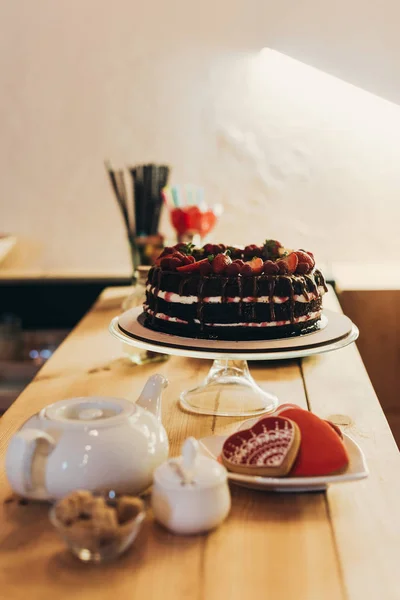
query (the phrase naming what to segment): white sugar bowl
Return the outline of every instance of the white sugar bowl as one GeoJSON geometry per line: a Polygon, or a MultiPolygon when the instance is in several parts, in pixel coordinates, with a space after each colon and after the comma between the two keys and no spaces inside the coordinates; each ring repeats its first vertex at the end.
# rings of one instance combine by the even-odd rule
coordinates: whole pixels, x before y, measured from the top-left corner
{"type": "Polygon", "coordinates": [[[200,455],[198,443],[195,438],[191,437],[184,442],[182,449],[182,456],[166,461],[155,470],[152,494],[152,506],[154,515],[157,521],[174,533],[190,535],[207,531],[216,527],[226,518],[230,510],[231,502],[226,469],[213,459],[200,455]]]}

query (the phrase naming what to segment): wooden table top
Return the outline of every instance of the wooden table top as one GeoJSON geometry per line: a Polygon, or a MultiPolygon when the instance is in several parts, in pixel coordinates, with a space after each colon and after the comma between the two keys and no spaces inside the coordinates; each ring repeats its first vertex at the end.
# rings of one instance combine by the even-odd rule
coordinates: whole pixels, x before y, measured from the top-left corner
{"type": "MultiPolygon", "coordinates": [[[[179,391],[200,382],[210,366],[210,361],[173,357],[167,362],[139,367],[134,366],[123,356],[120,343],[108,334],[108,322],[117,314],[126,290],[113,288],[104,292],[92,310],[81,322],[0,421],[0,596],[8,600],[32,598],[42,600],[75,598],[84,599],[207,600],[261,598],[284,600],[353,600],[375,598],[390,600],[400,598],[398,579],[398,558],[400,554],[400,462],[399,453],[355,346],[307,359],[249,365],[256,380],[278,396],[281,402],[294,402],[340,424],[363,448],[370,470],[370,477],[364,481],[330,486],[328,493],[282,494],[258,492],[232,486],[232,510],[228,519],[220,528],[207,535],[187,537],[174,536],[155,524],[150,514],[135,546],[115,562],[100,566],[82,564],[69,554],[48,521],[47,505],[32,503],[22,507],[16,500],[4,504],[10,493],[4,470],[4,455],[10,437],[28,417],[49,403],[67,397],[96,394],[126,397],[135,400],[149,375],[157,371],[165,374],[171,383],[164,393],[163,421],[169,435],[173,454],[178,452],[181,442],[189,435],[200,437],[214,433],[228,433],[237,426],[238,418],[185,415],[177,406],[179,391]]],[[[333,292],[326,296],[326,307],[340,310],[333,292]]]]}

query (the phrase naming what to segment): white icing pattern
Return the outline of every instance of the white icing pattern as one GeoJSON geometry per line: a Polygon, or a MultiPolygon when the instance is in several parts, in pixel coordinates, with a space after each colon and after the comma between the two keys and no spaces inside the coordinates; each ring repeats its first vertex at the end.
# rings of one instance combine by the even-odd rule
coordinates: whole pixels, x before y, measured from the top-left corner
{"type": "Polygon", "coordinates": [[[231,444],[227,443],[224,447],[224,457],[233,464],[260,467],[260,466],[275,467],[280,467],[283,463],[292,444],[294,439],[294,429],[289,421],[285,421],[283,429],[280,425],[279,421],[275,421],[275,425],[274,429],[269,429],[264,425],[262,425],[262,432],[257,433],[249,429],[251,437],[247,439],[238,435],[234,439],[231,444]]]}

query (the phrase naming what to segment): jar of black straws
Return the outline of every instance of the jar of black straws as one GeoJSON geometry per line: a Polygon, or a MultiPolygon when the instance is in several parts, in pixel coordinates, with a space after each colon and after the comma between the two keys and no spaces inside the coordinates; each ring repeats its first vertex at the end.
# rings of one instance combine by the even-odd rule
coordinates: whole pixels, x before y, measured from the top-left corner
{"type": "Polygon", "coordinates": [[[113,170],[107,160],[106,167],[115,196],[123,218],[130,250],[132,265],[132,278],[135,283],[138,276],[137,270],[140,265],[151,265],[162,250],[164,239],[158,230],[163,201],[162,190],[167,184],[170,170],[168,166],[152,164],[136,165],[128,168],[132,179],[132,195],[128,194],[123,170],[113,170]]]}

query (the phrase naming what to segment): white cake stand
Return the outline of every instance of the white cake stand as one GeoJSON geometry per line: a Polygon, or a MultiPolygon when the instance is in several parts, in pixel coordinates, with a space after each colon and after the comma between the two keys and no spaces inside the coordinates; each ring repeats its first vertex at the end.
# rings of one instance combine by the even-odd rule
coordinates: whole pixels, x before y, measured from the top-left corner
{"type": "Polygon", "coordinates": [[[129,310],[111,321],[109,329],[114,336],[124,343],[150,351],[194,358],[215,359],[206,379],[197,387],[180,393],[180,407],[190,413],[224,416],[254,416],[273,411],[279,402],[276,396],[261,389],[251,375],[247,364],[247,360],[277,360],[299,358],[343,348],[357,339],[359,334],[358,328],[344,315],[327,310],[323,314],[320,329],[315,332],[301,336],[276,340],[234,341],[208,340],[182,337],[150,330],[143,325],[143,316],[141,306],[129,310]]]}

